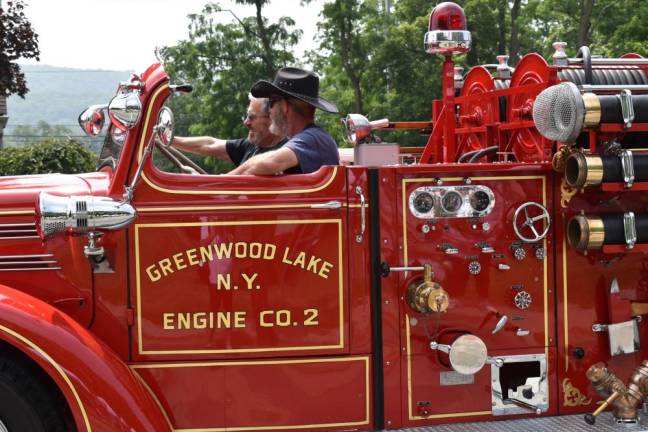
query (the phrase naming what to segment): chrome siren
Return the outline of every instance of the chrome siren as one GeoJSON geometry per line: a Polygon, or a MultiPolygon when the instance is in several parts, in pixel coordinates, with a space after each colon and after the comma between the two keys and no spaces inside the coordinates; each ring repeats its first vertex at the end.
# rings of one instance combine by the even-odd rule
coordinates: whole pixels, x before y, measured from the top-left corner
{"type": "Polygon", "coordinates": [[[129,204],[114,200],[108,197],[82,196],[55,196],[42,191],[38,198],[37,206],[38,214],[37,218],[39,234],[43,239],[60,232],[75,234],[86,233],[94,231],[107,231],[120,229],[131,223],[137,215],[136,210],[129,204]]]}

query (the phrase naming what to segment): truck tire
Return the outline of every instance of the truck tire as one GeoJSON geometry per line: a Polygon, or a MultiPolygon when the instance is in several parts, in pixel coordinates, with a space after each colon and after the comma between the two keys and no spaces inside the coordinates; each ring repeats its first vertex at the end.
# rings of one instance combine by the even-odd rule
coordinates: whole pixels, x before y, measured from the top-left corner
{"type": "Polygon", "coordinates": [[[24,367],[14,359],[10,358],[0,357],[0,432],[66,432],[76,430],[65,418],[65,410],[62,410],[60,405],[62,401],[50,392],[28,367],[24,367]]]}

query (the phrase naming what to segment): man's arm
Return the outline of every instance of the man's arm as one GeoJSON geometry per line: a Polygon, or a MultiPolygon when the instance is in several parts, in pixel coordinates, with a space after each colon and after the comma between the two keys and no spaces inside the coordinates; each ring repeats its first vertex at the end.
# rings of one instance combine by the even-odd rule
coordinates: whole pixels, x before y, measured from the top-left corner
{"type": "Polygon", "coordinates": [[[289,168],[296,166],[299,164],[296,154],[290,148],[282,147],[282,148],[257,155],[249,159],[244,163],[227,174],[241,175],[245,174],[250,175],[274,175],[282,172],[289,168]]]}
{"type": "Polygon", "coordinates": [[[207,156],[211,156],[221,160],[232,162],[226,148],[226,141],[221,139],[205,136],[201,137],[175,137],[173,141],[173,146],[181,150],[200,155],[207,156]]]}

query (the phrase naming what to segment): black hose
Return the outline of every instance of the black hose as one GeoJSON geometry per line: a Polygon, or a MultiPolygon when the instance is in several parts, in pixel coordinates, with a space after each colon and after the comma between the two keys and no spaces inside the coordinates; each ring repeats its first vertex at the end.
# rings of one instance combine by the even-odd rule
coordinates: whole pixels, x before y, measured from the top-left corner
{"type": "MultiPolygon", "coordinates": [[[[624,218],[623,214],[611,214],[609,215],[601,215],[600,217],[603,223],[605,235],[604,244],[625,244],[626,240],[624,226],[624,218]]],[[[637,239],[636,243],[648,243],[648,215],[635,215],[635,223],[637,239]]]]}
{"type": "MultiPolygon", "coordinates": [[[[620,96],[616,95],[600,95],[599,98],[601,109],[601,123],[624,123],[620,96]]],[[[631,96],[634,113],[634,122],[648,122],[648,95],[633,95],[631,96]]]]}
{"type": "Polygon", "coordinates": [[[491,146],[486,148],[476,151],[474,155],[472,155],[472,156],[468,162],[471,163],[478,161],[481,157],[488,155],[494,154],[498,151],[498,146],[491,146]]]}

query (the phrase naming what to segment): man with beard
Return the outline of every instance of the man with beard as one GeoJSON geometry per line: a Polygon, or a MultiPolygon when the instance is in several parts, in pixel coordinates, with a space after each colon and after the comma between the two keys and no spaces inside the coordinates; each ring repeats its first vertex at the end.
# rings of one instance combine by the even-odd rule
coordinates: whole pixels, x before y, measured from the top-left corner
{"type": "Polygon", "coordinates": [[[276,135],[270,132],[269,105],[267,99],[251,97],[246,115],[243,120],[244,125],[248,128],[248,137],[232,140],[224,140],[208,136],[198,137],[174,137],[173,144],[176,148],[193,153],[205,156],[210,156],[234,163],[237,167],[255,155],[280,148],[287,140],[284,134],[276,135]]]}
{"type": "Polygon", "coordinates": [[[254,84],[251,90],[252,96],[268,98],[270,110],[270,132],[280,136],[287,135],[290,139],[279,149],[254,156],[230,173],[235,174],[247,174],[268,175],[286,173],[310,173],[316,171],[323,165],[339,165],[339,155],[336,143],[324,129],[314,124],[315,108],[331,113],[339,112],[335,104],[319,96],[319,78],[315,73],[287,66],[278,71],[273,82],[262,80],[254,84]]]}

